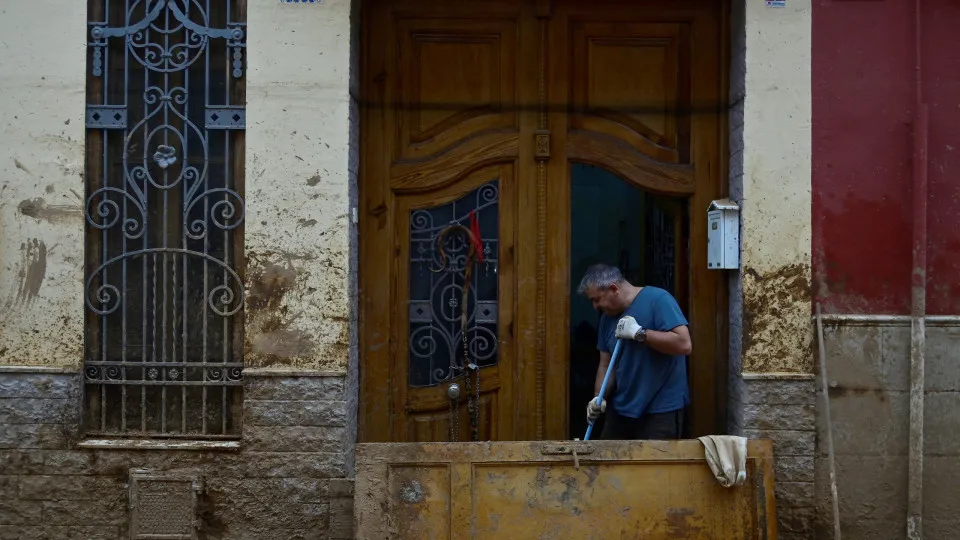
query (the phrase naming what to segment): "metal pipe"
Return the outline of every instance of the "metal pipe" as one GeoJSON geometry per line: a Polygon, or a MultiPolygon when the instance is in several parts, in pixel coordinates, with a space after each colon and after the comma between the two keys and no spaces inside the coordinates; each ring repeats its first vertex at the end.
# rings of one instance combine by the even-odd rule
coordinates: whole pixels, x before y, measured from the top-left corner
{"type": "Polygon", "coordinates": [[[824,419],[826,430],[829,465],[829,471],[834,532],[834,540],[841,540],[841,534],[838,491],[836,477],[835,455],[832,426],[827,368],[821,309],[819,301],[816,306],[817,332],[819,352],[819,366],[824,406],[824,419]]]}
{"type": "Polygon", "coordinates": [[[924,440],[925,337],[927,245],[927,168],[929,118],[927,105],[923,102],[922,40],[921,0],[915,0],[915,48],[916,64],[915,73],[916,107],[914,127],[914,162],[912,203],[913,215],[913,246],[911,292],[912,297],[910,406],[910,438],[909,443],[907,537],[911,540],[922,540],[923,487],[922,483],[924,440]]]}
{"type": "MultiPolygon", "coordinates": [[[[599,406],[603,401],[611,374],[614,372],[616,362],[619,356],[621,349],[622,340],[617,339],[613,353],[603,380],[601,386],[599,393],[595,399],[595,401],[599,406]]],[[[589,424],[585,434],[584,440],[590,440],[595,421],[589,422],[589,424]]]]}
{"type": "MultiPolygon", "coordinates": [[[[914,319],[913,315],[873,315],[851,314],[826,314],[822,316],[823,323],[851,326],[904,326],[911,325],[914,319]]],[[[960,316],[954,315],[927,315],[923,317],[925,327],[960,327],[960,316]]],[[[814,323],[817,317],[813,317],[814,323]]]]}

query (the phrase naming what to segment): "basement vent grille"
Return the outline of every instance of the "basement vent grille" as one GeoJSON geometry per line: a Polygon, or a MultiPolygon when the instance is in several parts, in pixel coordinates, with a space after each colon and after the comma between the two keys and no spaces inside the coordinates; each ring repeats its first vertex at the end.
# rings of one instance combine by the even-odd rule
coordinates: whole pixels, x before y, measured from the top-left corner
{"type": "Polygon", "coordinates": [[[197,496],[201,488],[200,474],[194,471],[174,472],[158,472],[139,469],[133,469],[130,473],[130,540],[197,540],[197,496]]]}

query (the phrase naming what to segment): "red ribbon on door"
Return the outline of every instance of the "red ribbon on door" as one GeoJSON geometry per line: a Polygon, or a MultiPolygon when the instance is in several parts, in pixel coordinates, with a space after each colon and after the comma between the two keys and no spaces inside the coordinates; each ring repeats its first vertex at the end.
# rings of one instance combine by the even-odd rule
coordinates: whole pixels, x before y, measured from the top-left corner
{"type": "Polygon", "coordinates": [[[478,262],[483,262],[484,257],[480,233],[479,223],[476,212],[475,210],[471,210],[469,215],[470,217],[470,228],[472,235],[472,240],[475,250],[475,257],[478,262]]]}

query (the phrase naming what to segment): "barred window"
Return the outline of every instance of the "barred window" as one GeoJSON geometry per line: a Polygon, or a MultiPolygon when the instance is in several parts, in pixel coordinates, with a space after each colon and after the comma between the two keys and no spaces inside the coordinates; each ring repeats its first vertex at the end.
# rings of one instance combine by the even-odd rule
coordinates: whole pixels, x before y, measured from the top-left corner
{"type": "Polygon", "coordinates": [[[242,363],[243,254],[246,0],[89,0],[86,129],[86,216],[84,426],[87,435],[114,436],[220,438],[239,435],[242,363]]]}

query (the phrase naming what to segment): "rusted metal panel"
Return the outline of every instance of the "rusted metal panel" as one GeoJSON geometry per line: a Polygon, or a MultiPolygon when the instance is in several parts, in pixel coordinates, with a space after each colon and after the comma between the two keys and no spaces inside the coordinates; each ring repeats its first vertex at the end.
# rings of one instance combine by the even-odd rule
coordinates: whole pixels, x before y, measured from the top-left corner
{"type": "Polygon", "coordinates": [[[776,539],[772,441],[749,440],[746,484],[740,487],[722,488],[705,462],[703,445],[697,440],[678,441],[642,441],[427,443],[374,443],[358,445],[355,502],[355,530],[357,539],[568,539],[776,539]]]}

